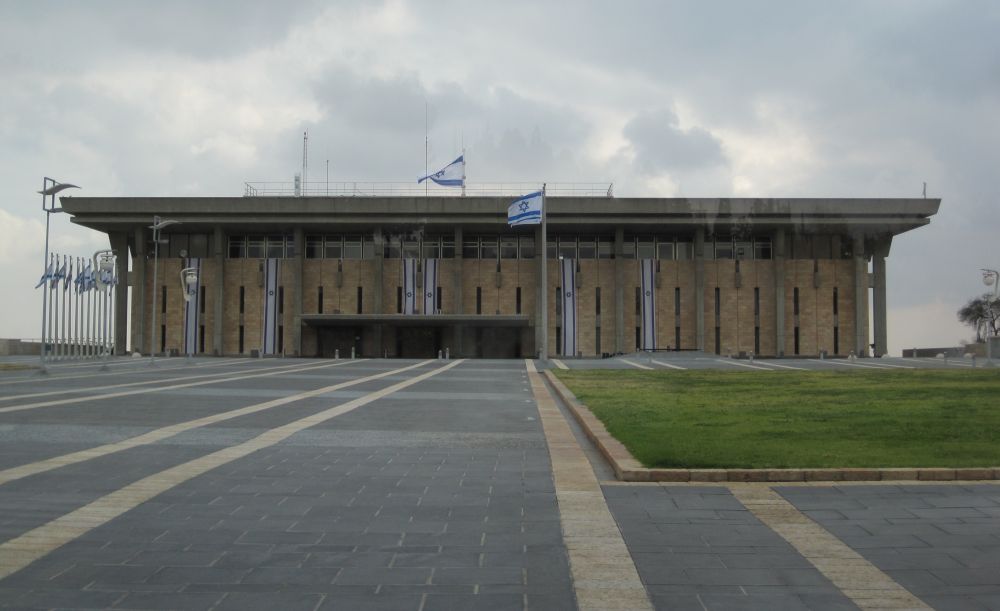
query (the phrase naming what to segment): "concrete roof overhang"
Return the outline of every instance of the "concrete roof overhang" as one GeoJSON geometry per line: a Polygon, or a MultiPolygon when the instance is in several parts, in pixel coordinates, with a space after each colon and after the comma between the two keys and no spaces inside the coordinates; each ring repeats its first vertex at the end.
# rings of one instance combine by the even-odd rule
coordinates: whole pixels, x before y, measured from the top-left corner
{"type": "Polygon", "coordinates": [[[471,327],[528,327],[531,319],[525,315],[414,315],[392,314],[375,315],[355,314],[302,314],[301,319],[305,325],[314,327],[329,326],[360,326],[376,324],[411,327],[426,327],[459,325],[471,327]]]}
{"type": "MultiPolygon", "coordinates": [[[[468,231],[507,232],[506,209],[513,199],[509,197],[274,197],[65,197],[61,198],[62,207],[73,216],[72,222],[108,233],[148,227],[154,214],[183,222],[173,230],[185,232],[211,231],[219,225],[227,232],[281,232],[304,226],[307,232],[366,232],[380,226],[385,232],[411,231],[418,226],[425,231],[446,233],[458,225],[468,231]]],[[[797,233],[859,233],[867,235],[894,235],[928,224],[930,217],[938,212],[941,199],[901,198],[651,198],[549,197],[546,202],[550,232],[610,233],[618,225],[631,232],[692,232],[699,227],[726,233],[738,228],[764,231],[785,228],[797,233]]]]}

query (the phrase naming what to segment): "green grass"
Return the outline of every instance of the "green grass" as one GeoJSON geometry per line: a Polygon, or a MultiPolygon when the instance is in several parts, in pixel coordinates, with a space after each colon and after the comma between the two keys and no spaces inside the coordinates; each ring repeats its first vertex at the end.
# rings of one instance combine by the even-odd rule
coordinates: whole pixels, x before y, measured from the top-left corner
{"type": "Polygon", "coordinates": [[[682,468],[946,467],[1000,467],[1000,371],[973,371],[741,372],[561,370],[554,372],[630,451],[647,467],[682,468]]]}

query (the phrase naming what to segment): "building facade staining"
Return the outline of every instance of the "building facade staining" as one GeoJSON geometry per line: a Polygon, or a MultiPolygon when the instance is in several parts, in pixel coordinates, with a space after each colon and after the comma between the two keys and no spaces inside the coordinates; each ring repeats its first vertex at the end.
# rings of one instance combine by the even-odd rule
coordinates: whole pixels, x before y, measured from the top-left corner
{"type": "Polygon", "coordinates": [[[105,232],[119,257],[119,278],[128,275],[131,291],[118,291],[116,351],[124,354],[128,336],[133,350],[224,355],[265,353],[295,356],[364,356],[433,357],[439,350],[466,357],[533,357],[544,340],[551,356],[561,354],[564,261],[571,261],[576,307],[576,357],[631,352],[641,347],[642,306],[640,269],[644,260],[653,272],[656,347],[723,354],[753,353],[760,356],[884,354],[886,350],[886,261],[894,235],[928,224],[941,202],[936,199],[768,199],[547,197],[548,241],[542,245],[538,226],[511,228],[505,223],[509,197],[388,197],[61,198],[74,223],[105,232]],[[152,217],[156,215],[182,222],[163,230],[158,260],[159,289],[153,299],[152,217]],[[199,281],[186,308],[179,276],[182,267],[198,268],[199,281]],[[540,332],[539,290],[547,290],[548,330],[540,332]],[[547,287],[539,287],[541,261],[547,260],[547,287]],[[150,330],[153,308],[158,308],[158,329],[150,330]]]}

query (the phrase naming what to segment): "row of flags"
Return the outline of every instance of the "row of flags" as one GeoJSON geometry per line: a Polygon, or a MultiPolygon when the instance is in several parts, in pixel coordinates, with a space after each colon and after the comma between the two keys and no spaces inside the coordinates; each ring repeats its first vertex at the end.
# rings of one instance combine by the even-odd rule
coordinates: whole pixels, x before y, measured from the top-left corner
{"type": "Polygon", "coordinates": [[[118,284],[118,278],[109,270],[98,268],[94,269],[93,263],[89,261],[84,267],[81,260],[78,264],[75,277],[74,276],[74,262],[71,258],[63,257],[62,266],[59,265],[58,259],[53,259],[50,263],[34,288],[36,289],[43,286],[47,281],[50,289],[57,289],[61,280],[64,291],[68,290],[69,286],[73,285],[77,293],[83,293],[98,288],[108,288],[118,284]]]}
{"type": "MultiPolygon", "coordinates": [[[[544,191],[537,191],[523,196],[514,201],[508,208],[508,224],[511,226],[540,224],[542,222],[544,195],[544,191]]],[[[463,154],[438,171],[418,179],[417,185],[429,180],[440,186],[465,188],[465,162],[463,154]]]]}

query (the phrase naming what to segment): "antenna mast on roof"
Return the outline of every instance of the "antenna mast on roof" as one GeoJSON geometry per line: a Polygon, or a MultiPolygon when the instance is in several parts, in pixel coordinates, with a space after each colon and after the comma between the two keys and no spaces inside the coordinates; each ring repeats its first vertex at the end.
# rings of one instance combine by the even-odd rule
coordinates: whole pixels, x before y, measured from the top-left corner
{"type": "Polygon", "coordinates": [[[308,166],[308,133],[306,129],[303,138],[303,146],[302,169],[302,192],[304,196],[306,193],[307,176],[308,166]]]}

